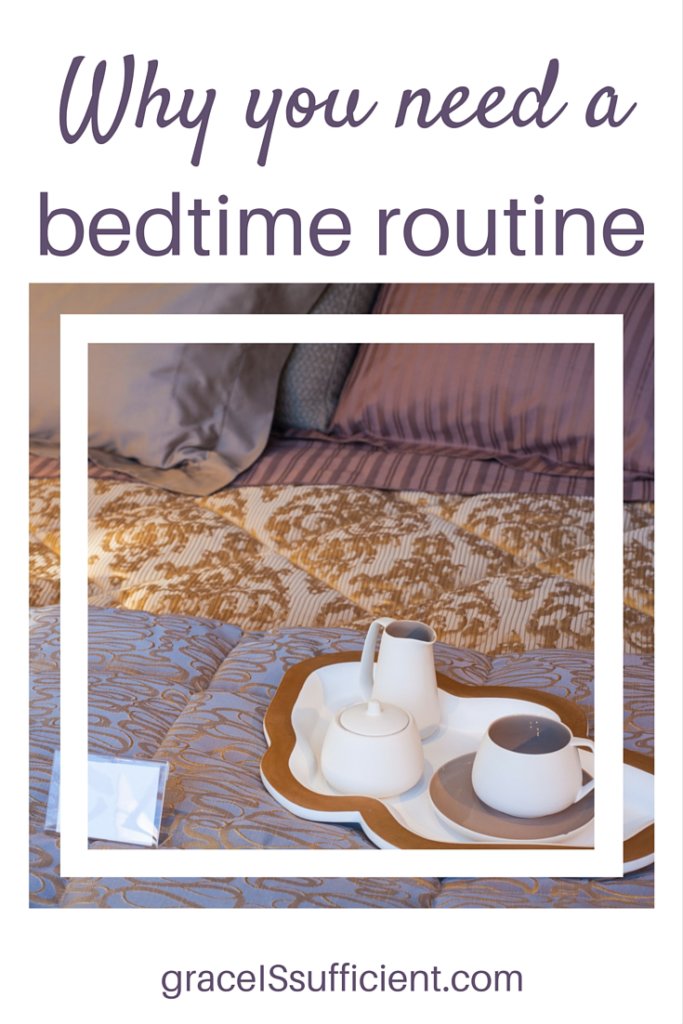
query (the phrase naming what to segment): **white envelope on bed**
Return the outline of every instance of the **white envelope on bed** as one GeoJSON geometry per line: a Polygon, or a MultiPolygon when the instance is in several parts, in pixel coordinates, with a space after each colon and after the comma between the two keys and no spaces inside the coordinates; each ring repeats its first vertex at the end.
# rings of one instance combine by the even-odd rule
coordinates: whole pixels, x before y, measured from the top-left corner
{"type": "MultiPolygon", "coordinates": [[[[168,775],[168,765],[164,762],[102,757],[91,754],[88,759],[88,838],[139,845],[154,846],[158,840],[165,785],[168,775]]],[[[46,820],[46,827],[60,831],[59,808],[59,751],[55,752],[46,820]]]]}

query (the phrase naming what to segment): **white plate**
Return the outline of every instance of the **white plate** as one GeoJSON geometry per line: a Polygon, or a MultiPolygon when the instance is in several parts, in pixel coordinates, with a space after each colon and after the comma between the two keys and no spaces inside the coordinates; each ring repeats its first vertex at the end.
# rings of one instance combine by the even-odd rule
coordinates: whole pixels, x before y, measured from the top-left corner
{"type": "MultiPolygon", "coordinates": [[[[560,843],[592,827],[594,811],[593,790],[581,800],[561,812],[537,818],[520,818],[494,810],[479,799],[473,789],[471,780],[474,754],[467,754],[446,762],[433,774],[429,788],[429,798],[438,817],[449,827],[480,841],[499,840],[506,843],[560,843]]],[[[586,752],[590,757],[591,765],[582,759],[584,770],[584,782],[589,780],[592,763],[592,752],[586,752]]]]}

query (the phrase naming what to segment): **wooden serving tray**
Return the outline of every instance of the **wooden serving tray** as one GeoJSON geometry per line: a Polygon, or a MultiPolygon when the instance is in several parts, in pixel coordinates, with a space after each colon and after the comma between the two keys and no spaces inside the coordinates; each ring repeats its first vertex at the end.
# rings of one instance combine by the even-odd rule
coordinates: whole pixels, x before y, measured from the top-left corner
{"type": "MultiPolygon", "coordinates": [[[[522,687],[493,686],[479,687],[463,684],[437,672],[443,724],[436,734],[424,742],[425,772],[422,782],[403,796],[382,800],[362,795],[338,795],[320,774],[319,753],[328,724],[340,708],[363,699],[358,684],[359,653],[331,654],[306,660],[287,671],[264,718],[264,732],[269,745],[261,763],[261,777],[270,794],[295,815],[311,820],[359,824],[369,839],[382,848],[414,849],[535,848],[539,843],[510,843],[472,839],[440,820],[428,797],[429,781],[434,771],[451,758],[475,750],[489,723],[502,715],[534,711],[562,720],[577,737],[587,735],[587,717],[581,708],[564,698],[522,687]]],[[[624,834],[624,870],[635,870],[654,861],[653,788],[654,761],[640,754],[624,750],[625,829],[624,834]]],[[[592,848],[592,824],[576,836],[561,837],[555,842],[542,842],[545,849],[592,848]]]]}

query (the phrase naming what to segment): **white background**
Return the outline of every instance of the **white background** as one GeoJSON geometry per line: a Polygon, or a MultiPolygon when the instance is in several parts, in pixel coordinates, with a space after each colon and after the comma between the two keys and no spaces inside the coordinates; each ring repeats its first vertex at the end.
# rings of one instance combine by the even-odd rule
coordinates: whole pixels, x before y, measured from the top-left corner
{"type": "Polygon", "coordinates": [[[5,437],[18,441],[8,455],[15,476],[5,495],[16,496],[16,537],[25,537],[25,413],[28,281],[426,280],[653,281],[656,287],[658,440],[657,907],[651,911],[602,910],[488,911],[254,911],[30,912],[26,909],[25,790],[17,766],[25,767],[25,547],[12,542],[4,597],[16,616],[7,635],[19,638],[4,688],[18,704],[3,735],[18,744],[7,752],[5,797],[15,819],[6,830],[4,912],[12,943],[2,1000],[31,1002],[31,1016],[62,1011],[75,1021],[137,1019],[151,1013],[184,1020],[186,1013],[319,1013],[334,1021],[352,1012],[405,1008],[448,1021],[462,1011],[479,1020],[595,1020],[598,1012],[634,1022],[646,1016],[665,1023],[680,1021],[680,478],[681,336],[680,313],[680,6],[676,0],[656,2],[488,3],[343,3],[244,4],[127,2],[106,6],[66,1],[61,4],[26,4],[5,33],[3,207],[7,372],[5,437]],[[168,204],[173,189],[215,207],[215,197],[225,191],[234,207],[294,207],[310,215],[323,206],[341,207],[352,221],[352,246],[342,258],[239,257],[151,259],[132,252],[108,261],[85,252],[63,260],[38,256],[37,216],[39,191],[85,215],[115,205],[135,217],[146,208],[168,204]],[[384,259],[373,255],[378,207],[468,209],[473,219],[515,197],[527,208],[540,191],[546,208],[584,206],[603,216],[619,206],[638,209],[646,225],[646,244],[636,257],[586,256],[464,258],[451,249],[430,260],[399,252],[384,259]],[[205,996],[168,1003],[160,998],[161,970],[239,967],[272,960],[310,968],[332,960],[414,967],[519,968],[525,973],[522,995],[400,996],[205,996]],[[58,133],[57,109],[64,76],[73,55],[116,61],[132,51],[143,70],[147,60],[159,59],[158,86],[218,90],[201,167],[189,166],[194,134],[178,127],[134,129],[131,114],[111,144],[65,146],[58,133]],[[551,128],[392,130],[392,115],[402,89],[428,86],[437,97],[464,83],[476,94],[501,83],[514,92],[541,82],[550,57],[561,61],[556,97],[570,106],[551,128]],[[255,166],[260,135],[240,124],[250,88],[357,89],[379,109],[361,129],[276,128],[267,168],[255,166]],[[608,83],[637,111],[620,129],[585,127],[582,110],[591,94],[608,83]]]}

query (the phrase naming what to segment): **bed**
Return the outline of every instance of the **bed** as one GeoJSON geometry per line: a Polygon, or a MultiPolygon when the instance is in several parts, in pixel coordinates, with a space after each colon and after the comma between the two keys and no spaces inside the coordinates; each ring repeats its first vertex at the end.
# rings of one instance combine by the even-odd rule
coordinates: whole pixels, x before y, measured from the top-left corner
{"type": "MultiPolygon", "coordinates": [[[[104,352],[102,367],[91,367],[91,390],[100,372],[108,387],[90,395],[101,421],[91,426],[89,532],[90,674],[90,747],[93,754],[165,760],[170,765],[159,847],[369,847],[369,841],[358,828],[295,819],[264,790],[257,770],[265,748],[262,719],[286,669],[308,657],[359,650],[369,622],[380,614],[428,621],[438,633],[437,666],[445,674],[482,688],[521,681],[592,710],[592,361],[589,350],[566,357],[552,345],[470,347],[354,344],[274,347],[270,353],[239,354],[242,377],[258,381],[257,396],[245,386],[240,400],[239,452],[222,450],[214,409],[235,408],[235,391],[211,390],[211,416],[202,436],[218,437],[200,466],[192,465],[197,437],[156,437],[159,417],[148,410],[191,404],[196,386],[177,399],[186,364],[153,365],[156,400],[151,402],[148,366],[136,401],[130,353],[104,352]],[[133,443],[129,425],[142,406],[145,414],[133,443]],[[126,401],[125,432],[116,422],[126,401]]],[[[135,285],[133,297],[91,285],[67,293],[47,290],[32,297],[32,350],[38,418],[32,427],[31,534],[32,672],[31,905],[37,907],[334,907],[652,906],[654,870],[650,866],[618,879],[64,879],[59,876],[58,836],[44,827],[53,752],[58,744],[59,600],[59,486],[53,394],[45,394],[41,345],[54,348],[54,311],[130,309],[212,312],[193,291],[135,285]]],[[[645,285],[397,285],[301,287],[294,296],[261,286],[259,295],[230,294],[226,311],[401,314],[422,313],[622,313],[625,345],[624,610],[625,746],[641,757],[653,757],[653,633],[652,288],[645,285]]],[[[205,371],[212,380],[236,375],[231,363],[219,374],[212,362],[205,371]]]]}

